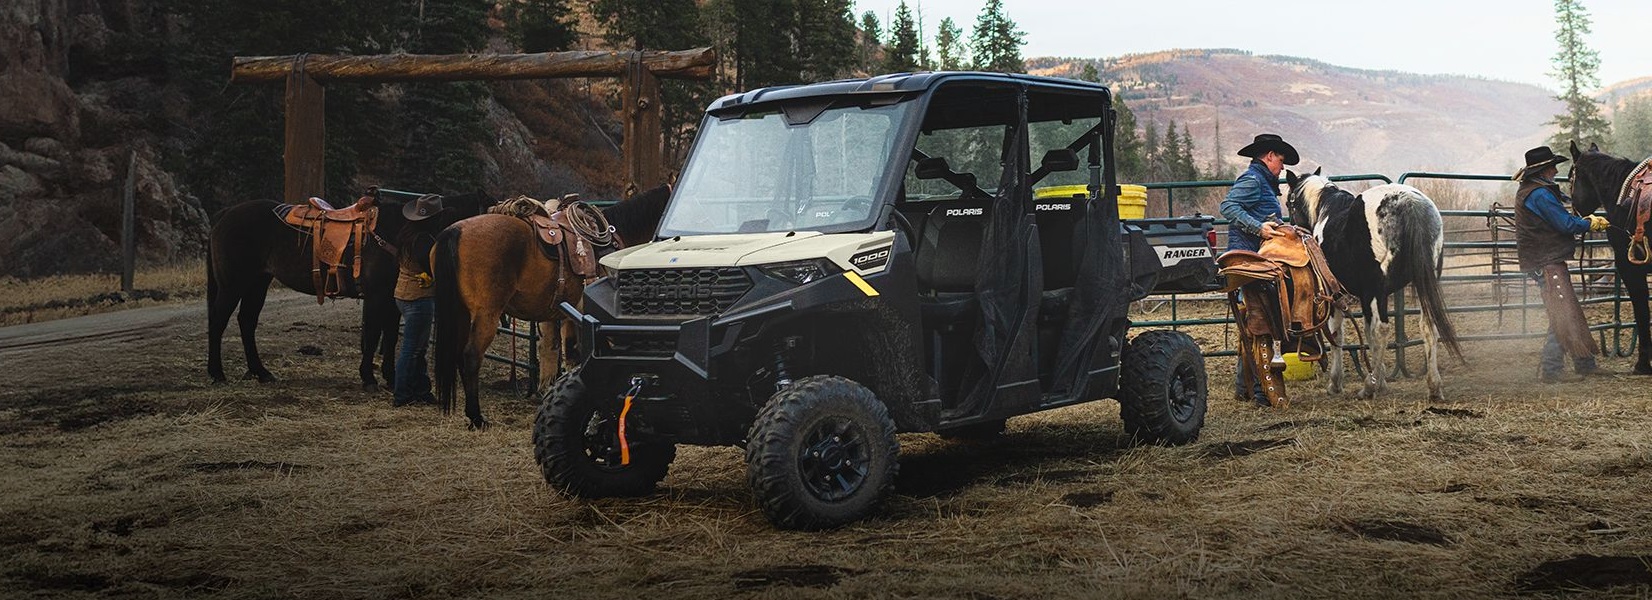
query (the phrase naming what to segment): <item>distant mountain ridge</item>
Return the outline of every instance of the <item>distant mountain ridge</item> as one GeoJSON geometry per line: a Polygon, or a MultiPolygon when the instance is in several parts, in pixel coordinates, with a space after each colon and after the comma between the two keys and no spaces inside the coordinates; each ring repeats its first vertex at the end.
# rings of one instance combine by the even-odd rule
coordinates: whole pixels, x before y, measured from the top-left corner
{"type": "MultiPolygon", "coordinates": [[[[1028,59],[1029,73],[1076,78],[1087,62],[1094,63],[1101,79],[1126,101],[1143,127],[1151,120],[1162,130],[1172,120],[1179,131],[1185,125],[1195,141],[1195,158],[1206,167],[1219,158],[1225,170],[1236,174],[1246,160],[1232,154],[1258,132],[1280,133],[1302,152],[1305,167],[1324,166],[1328,173],[1381,173],[1392,177],[1407,171],[1440,171],[1495,174],[1512,173],[1526,149],[1543,143],[1554,130],[1547,123],[1563,108],[1550,91],[1534,85],[1471,77],[1354,69],[1296,57],[1258,55],[1231,49],[1184,49],[1099,59],[1046,57],[1028,59]]],[[[1652,76],[1602,88],[1622,95],[1652,90],[1652,76]]]]}

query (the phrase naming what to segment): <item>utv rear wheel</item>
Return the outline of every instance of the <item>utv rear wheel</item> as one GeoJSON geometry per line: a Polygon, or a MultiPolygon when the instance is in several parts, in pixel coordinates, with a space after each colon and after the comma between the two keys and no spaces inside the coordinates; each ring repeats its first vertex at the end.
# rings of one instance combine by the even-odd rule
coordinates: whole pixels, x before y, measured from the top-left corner
{"type": "Polygon", "coordinates": [[[813,530],[839,526],[860,519],[890,491],[898,471],[898,446],[894,424],[883,405],[867,388],[849,379],[833,376],[816,376],[800,379],[776,394],[764,405],[749,434],[747,450],[748,480],[756,500],[769,520],[779,528],[813,530]]]}
{"type": "Polygon", "coordinates": [[[1127,431],[1143,443],[1171,445],[1187,444],[1197,439],[1205,419],[1207,392],[1207,377],[1201,352],[1196,342],[1184,333],[1164,330],[1153,330],[1142,333],[1132,340],[1122,356],[1121,390],[1119,395],[1121,418],[1127,431]]]}
{"type": "Polygon", "coordinates": [[[944,439],[963,441],[986,441],[995,439],[1001,436],[1006,428],[1006,419],[1001,419],[994,420],[938,430],[935,433],[944,439]]]}
{"type": "Polygon", "coordinates": [[[535,455],[547,484],[570,495],[587,498],[646,495],[653,492],[658,482],[664,478],[675,455],[675,445],[658,439],[633,433],[627,437],[630,459],[628,464],[623,461],[618,432],[617,411],[600,411],[594,398],[588,397],[579,370],[575,369],[559,378],[545,396],[538,410],[533,431],[535,455]]]}

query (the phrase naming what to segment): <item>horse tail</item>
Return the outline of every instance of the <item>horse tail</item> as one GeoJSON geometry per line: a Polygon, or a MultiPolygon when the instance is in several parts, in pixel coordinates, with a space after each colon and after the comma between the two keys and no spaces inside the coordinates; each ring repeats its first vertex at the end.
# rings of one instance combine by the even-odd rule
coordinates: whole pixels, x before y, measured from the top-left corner
{"type": "Polygon", "coordinates": [[[462,350],[467,341],[471,323],[471,315],[459,292],[459,264],[458,255],[461,230],[456,227],[451,227],[439,233],[433,251],[432,272],[435,290],[435,341],[434,366],[437,391],[444,414],[451,412],[454,404],[462,350]]]}
{"type": "Polygon", "coordinates": [[[1404,228],[1403,258],[1421,307],[1422,316],[1432,324],[1440,339],[1460,362],[1464,360],[1459,338],[1449,318],[1442,291],[1441,274],[1443,270],[1443,231],[1442,220],[1431,201],[1415,204],[1419,208],[1404,228]]]}

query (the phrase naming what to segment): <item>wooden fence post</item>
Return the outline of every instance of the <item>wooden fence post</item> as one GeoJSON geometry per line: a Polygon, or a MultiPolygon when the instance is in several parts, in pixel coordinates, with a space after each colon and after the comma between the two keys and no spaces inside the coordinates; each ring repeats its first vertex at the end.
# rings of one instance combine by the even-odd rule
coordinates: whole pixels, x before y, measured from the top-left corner
{"type": "Polygon", "coordinates": [[[642,65],[640,53],[633,53],[626,73],[622,101],[624,113],[624,159],[627,167],[626,196],[631,196],[664,183],[663,168],[663,136],[659,82],[657,76],[642,65]]]}
{"type": "Polygon", "coordinates": [[[286,79],[284,127],[285,131],[284,175],[283,201],[292,204],[303,204],[310,196],[324,196],[325,187],[324,150],[325,133],[324,116],[325,88],[304,70],[307,55],[299,55],[293,58],[293,67],[286,79]]]}
{"type": "Polygon", "coordinates": [[[124,294],[132,294],[134,286],[136,242],[135,229],[135,172],[136,154],[134,150],[129,152],[128,173],[123,187],[121,232],[122,256],[121,289],[124,294]]]}

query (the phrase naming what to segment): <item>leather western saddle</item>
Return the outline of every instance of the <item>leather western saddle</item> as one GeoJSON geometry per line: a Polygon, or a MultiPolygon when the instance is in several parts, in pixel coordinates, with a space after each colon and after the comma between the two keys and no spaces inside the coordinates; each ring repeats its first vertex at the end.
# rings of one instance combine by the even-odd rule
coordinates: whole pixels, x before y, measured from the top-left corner
{"type": "Polygon", "coordinates": [[[1325,327],[1333,309],[1352,310],[1358,301],[1345,292],[1332,273],[1317,240],[1306,230],[1293,226],[1279,226],[1279,235],[1264,241],[1257,252],[1231,250],[1218,257],[1219,273],[1227,278],[1223,291],[1228,293],[1240,336],[1240,389],[1247,394],[1253,384],[1259,383],[1272,407],[1289,406],[1281,375],[1285,365],[1282,354],[1274,349],[1276,340],[1302,354],[1302,360],[1316,361],[1323,357],[1325,327]]]}
{"type": "Polygon", "coordinates": [[[1634,169],[1626,179],[1620,192],[1618,203],[1622,204],[1630,217],[1634,227],[1627,250],[1627,259],[1634,265],[1644,265],[1652,260],[1652,248],[1649,244],[1646,229],[1649,220],[1652,220],[1652,159],[1647,159],[1634,169]]]}
{"type": "Polygon", "coordinates": [[[614,250],[622,249],[626,246],[598,208],[578,200],[578,194],[569,194],[558,200],[548,200],[542,203],[543,209],[529,212],[522,217],[534,230],[542,243],[541,248],[549,257],[558,260],[558,284],[562,283],[570,271],[588,282],[599,274],[597,261],[599,248],[614,250]]]}
{"type": "Polygon", "coordinates": [[[360,282],[363,245],[370,235],[377,244],[384,245],[374,231],[379,209],[377,205],[377,188],[372,188],[352,205],[337,209],[321,198],[311,197],[306,205],[284,205],[276,208],[276,212],[285,223],[310,237],[312,254],[312,279],[319,304],[329,297],[337,297],[346,292],[348,282],[360,282]],[[347,260],[349,266],[348,275],[344,267],[347,260]]]}

